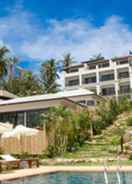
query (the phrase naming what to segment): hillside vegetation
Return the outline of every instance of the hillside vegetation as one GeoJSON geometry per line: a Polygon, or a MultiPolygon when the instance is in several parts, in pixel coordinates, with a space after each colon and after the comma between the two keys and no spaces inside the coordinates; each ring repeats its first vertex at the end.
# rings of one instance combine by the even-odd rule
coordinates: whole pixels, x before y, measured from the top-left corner
{"type": "Polygon", "coordinates": [[[48,148],[46,152],[44,152],[44,157],[53,158],[57,157],[74,158],[88,158],[95,157],[93,158],[102,157],[115,157],[119,154],[126,157],[131,157],[131,140],[128,140],[126,145],[126,138],[130,139],[130,136],[127,135],[129,129],[129,134],[132,126],[132,103],[129,99],[125,98],[117,102],[115,99],[113,99],[100,103],[97,107],[94,113],[91,114],[87,109],[77,113],[69,110],[69,109],[62,107],[56,108],[52,108],[42,119],[42,126],[44,123],[46,128],[48,139],[48,144],[49,142],[48,148]]]}
{"type": "Polygon", "coordinates": [[[122,113],[115,118],[117,119],[113,121],[112,125],[109,126],[105,129],[104,129],[100,135],[94,135],[92,141],[85,141],[85,144],[81,147],[75,152],[71,153],[67,153],[63,156],[66,158],[74,158],[78,159],[91,158],[103,158],[101,159],[106,158],[116,159],[118,154],[120,154],[120,157],[125,159],[130,158],[131,160],[132,146],[131,148],[132,140],[132,110],[128,109],[130,110],[122,113]],[[121,153],[120,142],[120,134],[121,136],[120,130],[121,132],[120,127],[124,128],[123,129],[123,139],[124,148],[123,153],[121,153]]]}

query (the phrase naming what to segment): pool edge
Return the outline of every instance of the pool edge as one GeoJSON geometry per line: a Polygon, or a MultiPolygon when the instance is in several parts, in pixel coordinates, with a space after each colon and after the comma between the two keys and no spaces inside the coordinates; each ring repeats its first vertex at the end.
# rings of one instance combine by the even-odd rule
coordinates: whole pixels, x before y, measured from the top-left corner
{"type": "MultiPolygon", "coordinates": [[[[104,167],[100,166],[41,166],[40,168],[24,169],[11,171],[13,172],[11,173],[0,174],[0,182],[4,181],[15,180],[27,177],[37,176],[38,175],[54,173],[61,172],[102,172],[104,171],[104,167]]],[[[122,166],[119,171],[132,172],[132,166],[122,166]]],[[[108,166],[107,168],[108,172],[112,172],[116,171],[119,167],[115,166],[108,166]]]]}

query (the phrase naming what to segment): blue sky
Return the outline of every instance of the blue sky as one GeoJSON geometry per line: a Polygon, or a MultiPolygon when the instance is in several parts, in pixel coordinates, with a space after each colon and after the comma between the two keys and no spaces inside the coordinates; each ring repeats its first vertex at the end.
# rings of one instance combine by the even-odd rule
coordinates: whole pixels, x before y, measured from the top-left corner
{"type": "Polygon", "coordinates": [[[21,61],[21,65],[36,72],[40,65],[41,61],[51,58],[61,59],[65,53],[70,52],[77,61],[86,60],[93,55],[100,53],[106,57],[127,55],[129,50],[132,50],[132,10],[131,12],[132,2],[129,0],[0,0],[0,44],[6,44],[15,55],[19,56],[21,61]]]}

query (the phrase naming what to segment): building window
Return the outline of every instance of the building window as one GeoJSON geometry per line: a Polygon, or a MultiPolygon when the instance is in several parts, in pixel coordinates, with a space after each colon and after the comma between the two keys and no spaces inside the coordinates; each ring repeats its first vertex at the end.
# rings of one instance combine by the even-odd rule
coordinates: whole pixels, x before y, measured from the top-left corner
{"type": "Polygon", "coordinates": [[[100,81],[103,81],[114,80],[114,74],[107,74],[100,76],[100,81]]]}
{"type": "Polygon", "coordinates": [[[123,72],[118,73],[118,78],[120,79],[125,78],[129,78],[129,72],[127,71],[123,72]]]}
{"type": "Polygon", "coordinates": [[[122,61],[117,61],[117,65],[128,64],[128,60],[124,60],[122,61]]]}
{"type": "Polygon", "coordinates": [[[96,65],[89,65],[89,69],[91,70],[92,69],[96,69],[96,65]]]}
{"type": "Polygon", "coordinates": [[[115,88],[114,87],[111,87],[107,88],[103,88],[102,91],[102,95],[106,96],[109,95],[107,96],[111,95],[114,95],[115,93],[115,88]]]}
{"type": "Polygon", "coordinates": [[[95,106],[95,101],[93,100],[88,100],[87,102],[87,106],[95,106]]]}
{"type": "Polygon", "coordinates": [[[130,91],[130,85],[123,85],[121,86],[120,87],[120,93],[122,94],[131,92],[130,91]]]}
{"type": "Polygon", "coordinates": [[[82,100],[77,102],[81,105],[86,105],[86,101],[84,100],[82,100]]]}
{"type": "Polygon", "coordinates": [[[104,62],[106,63],[101,63],[98,65],[100,69],[101,68],[109,67],[109,62],[104,62]]]}
{"type": "Polygon", "coordinates": [[[17,113],[17,125],[22,124],[24,124],[24,112],[21,112],[17,113]]]}
{"type": "Polygon", "coordinates": [[[67,81],[66,86],[75,86],[79,85],[79,79],[74,79],[67,81]]]}
{"type": "Polygon", "coordinates": [[[93,100],[82,100],[77,102],[80,103],[78,104],[89,106],[95,106],[95,101],[93,100]]]}
{"type": "Polygon", "coordinates": [[[5,122],[9,122],[15,124],[17,124],[17,113],[1,113],[0,116],[0,121],[4,123],[5,122]]]}
{"type": "Polygon", "coordinates": [[[95,83],[96,83],[96,76],[92,76],[94,77],[90,77],[84,78],[84,84],[95,83]]]}
{"type": "Polygon", "coordinates": [[[69,73],[71,73],[78,72],[78,68],[71,68],[70,70],[69,68],[69,73]]]}

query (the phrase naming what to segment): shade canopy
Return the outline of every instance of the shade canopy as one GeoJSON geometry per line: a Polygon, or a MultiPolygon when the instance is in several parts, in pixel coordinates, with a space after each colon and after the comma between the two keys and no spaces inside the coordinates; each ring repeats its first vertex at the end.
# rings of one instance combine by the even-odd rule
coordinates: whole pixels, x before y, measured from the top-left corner
{"type": "Polygon", "coordinates": [[[4,134],[3,133],[11,131],[13,129],[13,125],[7,122],[8,123],[4,123],[0,122],[0,134],[4,134]]]}
{"type": "Polygon", "coordinates": [[[32,128],[28,128],[22,125],[18,125],[17,127],[16,125],[16,128],[8,132],[3,133],[2,138],[6,138],[15,137],[20,138],[22,136],[30,136],[34,135],[38,133],[38,130],[32,128]]]}

